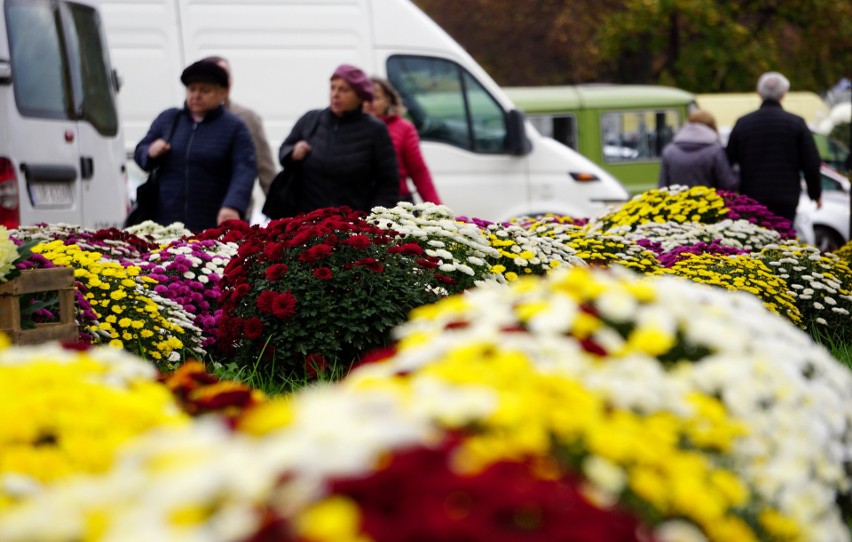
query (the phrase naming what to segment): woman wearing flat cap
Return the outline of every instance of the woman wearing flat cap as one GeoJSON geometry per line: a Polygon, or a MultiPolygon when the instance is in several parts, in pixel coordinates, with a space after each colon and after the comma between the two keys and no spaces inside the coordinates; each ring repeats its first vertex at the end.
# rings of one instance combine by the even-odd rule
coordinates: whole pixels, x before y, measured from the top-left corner
{"type": "MultiPolygon", "coordinates": [[[[373,86],[368,76],[359,68],[344,64],[336,69],[330,79],[329,105],[326,109],[310,111],[299,119],[279,149],[279,162],[286,168],[299,164],[295,197],[296,213],[308,212],[319,208],[345,206],[366,212],[379,205],[389,207],[395,206],[399,199],[399,188],[397,158],[389,133],[384,123],[362,110],[363,102],[373,100],[373,86]]],[[[267,207],[264,211],[272,218],[280,218],[290,213],[267,207]]]]}
{"type": "Polygon", "coordinates": [[[242,121],[223,107],[229,80],[226,70],[213,61],[198,61],[187,67],[181,75],[181,81],[186,87],[186,100],[182,109],[172,108],[163,112],[155,119],[148,132],[135,148],[135,160],[142,169],[148,171],[159,165],[160,179],[158,204],[155,221],[163,226],[180,221],[190,230],[195,232],[214,227],[229,219],[244,219],[256,175],[254,148],[249,131],[242,121]]]}

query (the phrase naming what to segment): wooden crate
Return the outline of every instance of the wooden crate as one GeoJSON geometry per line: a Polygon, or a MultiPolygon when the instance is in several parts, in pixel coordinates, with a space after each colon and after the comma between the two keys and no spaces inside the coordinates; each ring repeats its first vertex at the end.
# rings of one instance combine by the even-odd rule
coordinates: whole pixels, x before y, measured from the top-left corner
{"type": "Polygon", "coordinates": [[[78,330],[75,318],[75,300],[74,295],[75,281],[73,269],[66,267],[24,270],[18,277],[0,285],[0,332],[5,332],[14,344],[25,345],[32,345],[54,340],[77,340],[78,330]],[[20,297],[25,294],[55,291],[59,294],[59,322],[36,324],[34,329],[21,329],[20,297]]]}

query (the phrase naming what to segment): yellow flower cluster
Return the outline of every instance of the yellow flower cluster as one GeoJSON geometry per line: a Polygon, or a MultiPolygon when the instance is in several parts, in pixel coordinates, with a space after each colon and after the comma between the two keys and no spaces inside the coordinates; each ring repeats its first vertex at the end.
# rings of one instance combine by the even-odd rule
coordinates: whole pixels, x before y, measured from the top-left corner
{"type": "MultiPolygon", "coordinates": [[[[439,381],[459,390],[489,390],[497,399],[495,409],[485,417],[471,422],[470,436],[464,440],[456,459],[456,467],[462,472],[476,472],[497,461],[559,458],[561,468],[584,472],[589,482],[589,498],[610,504],[628,494],[637,497],[651,510],[650,517],[685,517],[700,526],[711,540],[757,540],[758,536],[742,515],[742,511],[754,505],[748,488],[718,459],[744,431],[742,424],[726,415],[724,406],[713,398],[696,394],[689,398],[694,407],[691,415],[680,418],[668,412],[644,414],[616,408],[577,380],[537,368],[525,354],[483,343],[468,345],[446,353],[441,359],[392,381],[411,398],[428,382],[439,381]]],[[[362,381],[356,371],[350,384],[369,392],[374,385],[387,389],[389,382],[373,380],[367,374],[362,381]]]]}
{"type": "Polygon", "coordinates": [[[724,199],[716,193],[714,188],[703,186],[695,186],[687,189],[683,187],[674,187],[650,190],[634,197],[634,198],[614,211],[595,220],[605,230],[621,226],[631,227],[651,222],[659,223],[674,222],[698,222],[715,223],[727,214],[724,199]]]}
{"type": "Polygon", "coordinates": [[[796,324],[801,323],[801,315],[786,281],[771,270],[760,260],[747,254],[732,256],[712,254],[689,254],[669,268],[659,268],[657,274],[671,274],[683,277],[696,282],[722,287],[732,291],[745,291],[759,298],[770,311],[786,317],[796,324]]]}
{"type": "Polygon", "coordinates": [[[191,318],[172,302],[155,295],[151,288],[158,283],[153,279],[141,275],[139,266],[124,266],[117,262],[104,259],[100,253],[81,250],[78,245],[64,245],[60,240],[34,246],[33,251],[41,254],[57,266],[72,267],[75,271],[75,277],[81,283],[84,295],[89,302],[99,321],[88,331],[114,347],[122,348],[163,365],[179,361],[181,350],[187,348],[200,353],[200,331],[192,325],[191,318]]]}
{"type": "Polygon", "coordinates": [[[570,230],[566,232],[568,239],[565,241],[566,245],[574,249],[579,257],[592,265],[603,265],[618,264],[640,272],[646,272],[654,270],[660,265],[655,254],[617,235],[605,234],[600,232],[592,234],[585,228],[581,230],[570,230]]]}
{"type": "Polygon", "coordinates": [[[183,423],[189,419],[179,411],[169,391],[155,381],[154,374],[145,375],[143,370],[122,382],[121,372],[133,372],[132,364],[141,362],[113,358],[99,359],[96,354],[60,351],[57,347],[10,351],[4,349],[0,357],[0,418],[0,478],[19,480],[18,484],[0,485],[0,510],[26,495],[15,494],[15,487],[28,487],[36,483],[49,483],[77,474],[107,472],[112,466],[115,452],[126,441],[152,428],[183,423]],[[125,363],[132,366],[124,369],[118,367],[125,363]]]}

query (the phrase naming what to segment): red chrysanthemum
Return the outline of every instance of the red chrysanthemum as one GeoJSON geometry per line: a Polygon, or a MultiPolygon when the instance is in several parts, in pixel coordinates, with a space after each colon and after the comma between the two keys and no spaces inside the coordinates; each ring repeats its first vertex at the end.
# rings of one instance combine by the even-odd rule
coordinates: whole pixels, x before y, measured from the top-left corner
{"type": "Polygon", "coordinates": [[[389,247],[388,252],[394,254],[400,254],[417,256],[423,254],[424,252],[423,248],[419,245],[415,243],[408,243],[401,245],[397,246],[389,247]]]}
{"type": "Polygon", "coordinates": [[[333,276],[332,270],[326,267],[321,267],[321,268],[314,269],[312,273],[315,278],[322,280],[330,280],[333,276]]]}
{"type": "Polygon", "coordinates": [[[244,326],[244,333],[246,338],[250,340],[254,340],[258,339],[262,336],[264,327],[263,321],[257,317],[251,317],[246,320],[244,326]]]}
{"type": "Polygon", "coordinates": [[[369,247],[372,243],[369,237],[360,234],[358,235],[354,235],[345,240],[344,244],[357,249],[365,249],[369,247]]]}
{"type": "Polygon", "coordinates": [[[360,266],[364,267],[373,272],[379,273],[383,272],[384,268],[382,264],[373,258],[365,258],[354,263],[353,265],[360,266]]]}
{"type": "Polygon", "coordinates": [[[256,302],[256,306],[261,313],[267,314],[271,314],[273,311],[273,303],[276,297],[275,292],[268,290],[263,290],[259,295],[256,302]]]}
{"type": "Polygon", "coordinates": [[[300,261],[313,262],[320,260],[328,256],[332,251],[332,247],[325,244],[319,244],[304,251],[299,257],[300,261]]]}
{"type": "Polygon", "coordinates": [[[288,270],[288,266],[285,264],[274,264],[265,270],[265,275],[268,281],[274,282],[280,279],[288,270]]]}
{"type": "Polygon", "coordinates": [[[264,255],[268,259],[274,261],[279,259],[285,248],[285,246],[283,243],[277,242],[273,242],[266,245],[263,251],[264,255]]]}
{"type": "Polygon", "coordinates": [[[289,291],[276,295],[272,304],[272,312],[275,317],[284,319],[285,318],[289,318],[295,315],[296,299],[289,291]]]}

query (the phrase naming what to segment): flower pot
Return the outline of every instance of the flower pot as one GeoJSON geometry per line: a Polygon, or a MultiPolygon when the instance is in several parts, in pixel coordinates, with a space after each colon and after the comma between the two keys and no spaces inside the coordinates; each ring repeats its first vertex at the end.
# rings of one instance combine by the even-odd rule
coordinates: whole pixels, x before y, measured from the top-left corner
{"type": "Polygon", "coordinates": [[[24,270],[19,276],[0,285],[0,330],[9,336],[13,344],[24,345],[32,345],[54,340],[75,340],[78,336],[78,330],[75,318],[75,300],[74,296],[75,280],[73,268],[64,267],[24,270]],[[22,295],[41,292],[58,292],[59,322],[37,323],[33,329],[22,329],[22,321],[20,299],[22,295]]]}

